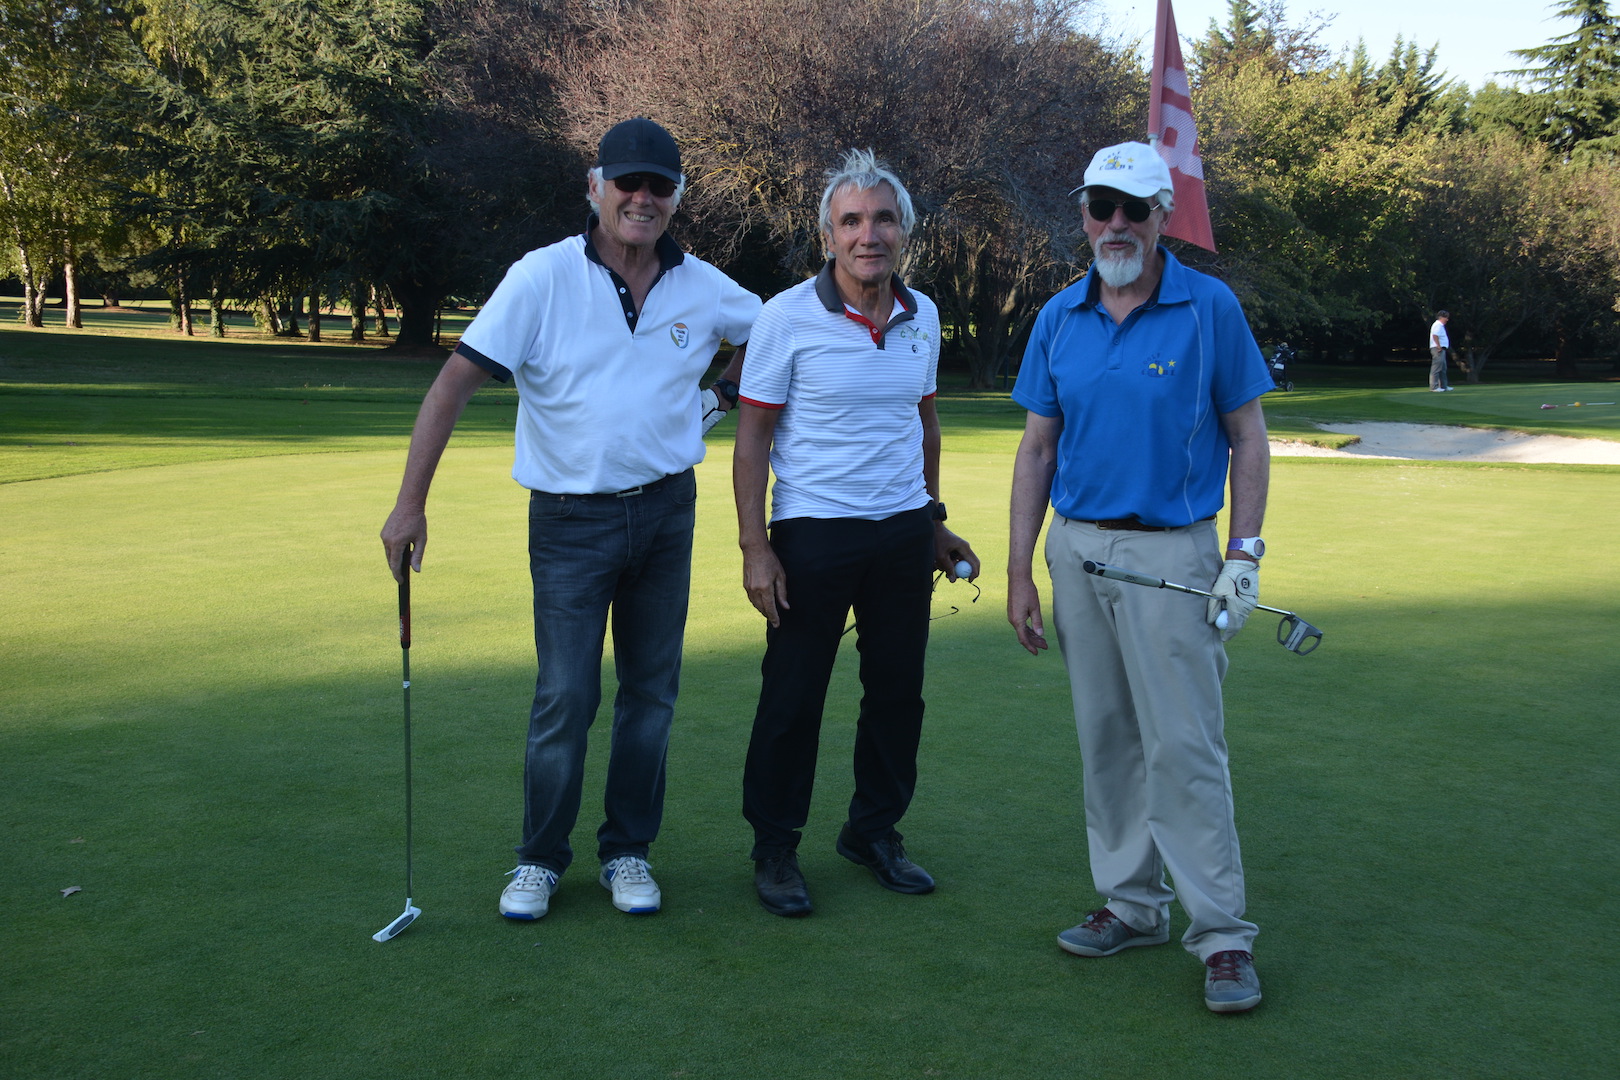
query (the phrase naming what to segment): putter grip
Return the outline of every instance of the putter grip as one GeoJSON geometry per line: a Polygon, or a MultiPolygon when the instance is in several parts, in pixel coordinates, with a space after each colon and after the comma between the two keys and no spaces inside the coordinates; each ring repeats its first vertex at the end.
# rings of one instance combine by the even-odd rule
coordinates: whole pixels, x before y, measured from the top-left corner
{"type": "Polygon", "coordinates": [[[1136,573],[1106,564],[1086,560],[1082,565],[1086,573],[1154,588],[1164,588],[1166,584],[1164,579],[1136,573]]]}
{"type": "Polygon", "coordinates": [[[410,630],[410,564],[411,550],[408,546],[402,554],[400,565],[401,570],[398,588],[399,626],[401,649],[409,649],[411,641],[410,630]]]}

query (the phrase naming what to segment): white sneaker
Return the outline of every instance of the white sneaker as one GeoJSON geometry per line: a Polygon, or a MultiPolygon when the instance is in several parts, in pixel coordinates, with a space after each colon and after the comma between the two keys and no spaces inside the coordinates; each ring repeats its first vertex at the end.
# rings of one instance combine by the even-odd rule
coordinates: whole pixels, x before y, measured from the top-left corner
{"type": "Polygon", "coordinates": [[[611,890],[614,907],[624,912],[634,914],[650,914],[658,911],[661,904],[661,892],[650,873],[650,865],[646,860],[633,856],[626,855],[617,857],[604,864],[599,879],[601,885],[611,890]]]}
{"type": "Polygon", "coordinates": [[[514,879],[504,888],[499,905],[500,913],[507,918],[527,920],[537,919],[546,915],[549,909],[549,900],[556,888],[558,879],[554,872],[544,867],[531,864],[521,864],[508,874],[514,879]]]}

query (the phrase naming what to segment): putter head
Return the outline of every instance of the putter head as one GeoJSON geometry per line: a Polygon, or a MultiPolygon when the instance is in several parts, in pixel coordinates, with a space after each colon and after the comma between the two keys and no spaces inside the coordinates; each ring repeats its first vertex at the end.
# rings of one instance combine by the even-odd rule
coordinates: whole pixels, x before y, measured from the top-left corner
{"type": "Polygon", "coordinates": [[[1287,649],[1300,655],[1306,655],[1313,651],[1320,645],[1323,635],[1322,631],[1295,615],[1285,615],[1280,622],[1277,634],[1277,641],[1287,649]]]}
{"type": "Polygon", "coordinates": [[[373,935],[373,939],[379,943],[391,940],[408,927],[421,913],[420,909],[414,906],[407,899],[407,904],[403,913],[385,928],[373,935]]]}

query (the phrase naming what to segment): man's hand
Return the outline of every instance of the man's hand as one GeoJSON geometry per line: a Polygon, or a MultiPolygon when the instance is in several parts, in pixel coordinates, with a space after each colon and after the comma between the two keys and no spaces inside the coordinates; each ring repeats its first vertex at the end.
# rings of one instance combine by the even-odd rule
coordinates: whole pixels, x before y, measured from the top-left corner
{"type": "Polygon", "coordinates": [[[420,574],[423,555],[427,537],[427,526],[424,509],[397,504],[380,533],[390,570],[397,582],[403,581],[401,570],[401,557],[408,547],[411,551],[411,567],[420,574]]]}
{"type": "Polygon", "coordinates": [[[756,548],[751,547],[744,550],[744,586],[751,603],[766,617],[772,627],[780,626],[780,610],[788,610],[786,576],[779,560],[770,546],[766,544],[756,548]]]}
{"type": "Polygon", "coordinates": [[[702,390],[700,397],[702,413],[701,432],[704,436],[725,417],[732,406],[712,388],[702,390]]]}
{"type": "Polygon", "coordinates": [[[1254,612],[1258,601],[1258,563],[1245,559],[1228,559],[1224,563],[1216,580],[1209,590],[1213,595],[1206,603],[1206,621],[1213,626],[1222,610],[1227,611],[1228,625],[1220,631],[1222,642],[1230,641],[1243,627],[1247,618],[1254,612]]]}
{"type": "Polygon", "coordinates": [[[1008,592],[1008,619],[1017,633],[1019,643],[1034,656],[1049,647],[1045,637],[1038,591],[1032,581],[1010,582],[1008,592]]]}
{"type": "Polygon", "coordinates": [[[965,561],[971,565],[971,573],[966,577],[970,582],[979,576],[981,565],[980,561],[969,543],[941,524],[937,524],[935,530],[935,545],[936,569],[944,572],[948,580],[954,582],[959,578],[956,568],[958,562],[965,561]]]}

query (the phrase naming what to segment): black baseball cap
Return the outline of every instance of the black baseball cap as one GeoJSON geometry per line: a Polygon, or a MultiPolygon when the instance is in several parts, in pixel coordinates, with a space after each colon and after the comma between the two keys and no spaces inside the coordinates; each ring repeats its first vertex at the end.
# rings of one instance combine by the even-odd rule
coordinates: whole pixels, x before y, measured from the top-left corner
{"type": "Polygon", "coordinates": [[[681,179],[681,163],[679,151],[673,138],[665,128],[643,116],[619,123],[603,136],[599,146],[598,165],[602,170],[602,177],[608,180],[634,173],[650,173],[662,176],[678,184],[681,179]]]}

